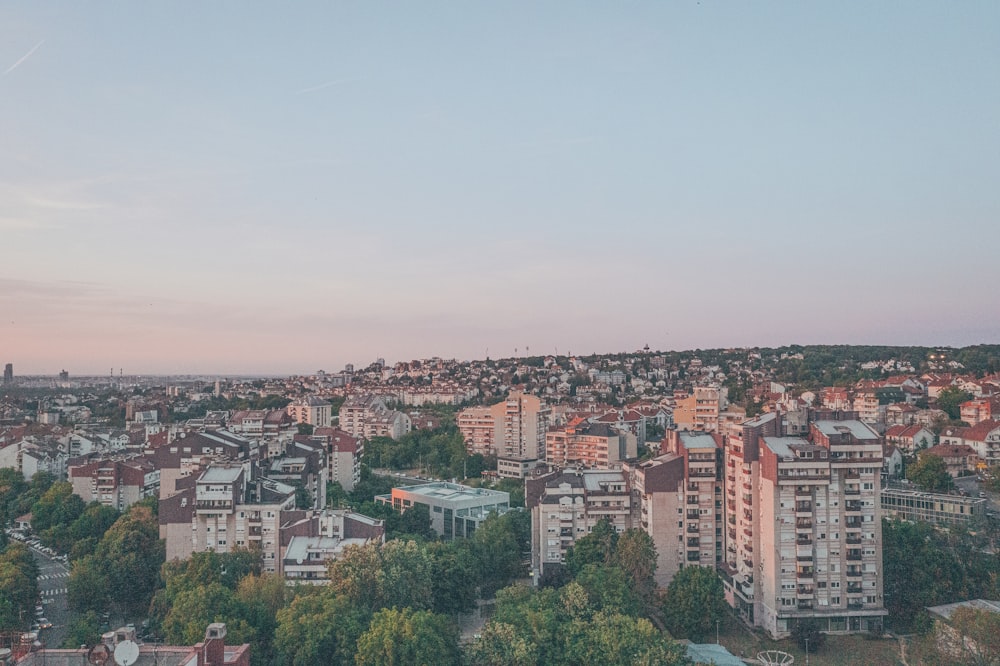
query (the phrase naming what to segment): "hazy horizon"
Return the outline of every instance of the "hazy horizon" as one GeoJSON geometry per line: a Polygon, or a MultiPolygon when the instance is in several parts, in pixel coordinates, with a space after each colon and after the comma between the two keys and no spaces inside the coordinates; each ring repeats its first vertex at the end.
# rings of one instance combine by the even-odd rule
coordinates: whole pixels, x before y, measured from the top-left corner
{"type": "Polygon", "coordinates": [[[1000,342],[1000,86],[1000,3],[725,4],[702,1],[609,6],[556,3],[353,5],[306,2],[289,7],[187,2],[90,5],[62,2],[0,5],[0,357],[20,374],[104,374],[112,367],[136,374],[287,374],[417,357],[478,358],[533,354],[783,345],[791,343],[960,345],[1000,342]]]}

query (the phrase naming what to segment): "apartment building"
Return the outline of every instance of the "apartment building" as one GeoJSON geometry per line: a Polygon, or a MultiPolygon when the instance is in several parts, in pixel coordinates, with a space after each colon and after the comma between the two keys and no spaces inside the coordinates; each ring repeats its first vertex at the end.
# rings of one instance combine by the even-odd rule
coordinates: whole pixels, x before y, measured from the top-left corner
{"type": "Polygon", "coordinates": [[[456,415],[456,424],[464,439],[467,451],[471,454],[480,454],[486,456],[495,453],[495,438],[497,430],[496,422],[491,407],[485,406],[477,406],[464,409],[456,415]]]}
{"type": "Polygon", "coordinates": [[[505,400],[491,408],[497,424],[497,430],[494,440],[497,454],[507,457],[529,458],[544,458],[545,435],[548,428],[551,411],[538,397],[518,391],[512,391],[505,400]]]}
{"type": "Polygon", "coordinates": [[[578,466],[594,469],[606,469],[620,466],[623,461],[637,458],[637,436],[627,430],[617,428],[606,423],[590,423],[577,417],[565,426],[550,428],[545,436],[545,456],[548,463],[556,467],[578,466]]]}
{"type": "Polygon", "coordinates": [[[992,466],[1000,463],[1000,421],[992,420],[982,421],[971,427],[963,428],[950,428],[941,433],[939,438],[940,444],[957,445],[966,445],[972,447],[981,462],[986,466],[992,466]]]}
{"type": "Polygon", "coordinates": [[[860,421],[871,424],[876,424],[883,420],[882,414],[880,410],[879,399],[877,392],[873,389],[871,390],[864,390],[856,392],[853,401],[853,410],[858,413],[860,421]]]}
{"type": "Polygon", "coordinates": [[[683,540],[684,564],[714,567],[723,561],[723,526],[722,436],[715,433],[692,431],[678,431],[670,430],[665,439],[667,450],[681,458],[684,464],[684,506],[683,517],[684,527],[683,540]]]}
{"type": "Polygon", "coordinates": [[[74,492],[87,503],[94,501],[123,511],[133,504],[146,497],[158,495],[160,474],[149,460],[142,457],[118,457],[113,458],[82,459],[71,461],[68,466],[68,476],[74,492]]]}
{"type": "Polygon", "coordinates": [[[657,555],[657,565],[654,576],[657,585],[665,589],[684,563],[685,507],[685,466],[683,458],[673,453],[667,453],[647,461],[631,464],[626,467],[630,479],[633,505],[637,510],[637,521],[635,526],[648,533],[653,540],[657,555]]]}
{"type": "Polygon", "coordinates": [[[1000,398],[994,397],[974,399],[960,404],[960,419],[972,426],[974,426],[981,422],[991,420],[996,416],[1000,416],[1000,398]]]}
{"type": "Polygon", "coordinates": [[[551,420],[551,410],[538,397],[513,390],[505,400],[489,407],[472,407],[461,411],[455,420],[465,440],[467,449],[470,453],[493,454],[509,458],[544,458],[546,433],[551,420]]]}
{"type": "Polygon", "coordinates": [[[252,478],[242,465],[221,464],[208,466],[198,477],[191,476],[179,481],[180,491],[166,499],[161,499],[159,513],[160,537],[166,540],[166,560],[187,558],[194,552],[231,552],[239,548],[257,548],[261,550],[264,572],[277,573],[279,565],[279,528],[282,523],[282,514],[295,509],[295,487],[262,477],[252,478]]]}
{"type": "Polygon", "coordinates": [[[294,423],[309,424],[315,427],[329,427],[332,423],[332,404],[315,396],[305,396],[292,401],[285,409],[294,423]]]}
{"type": "Polygon", "coordinates": [[[361,463],[364,452],[363,441],[350,435],[339,428],[317,428],[311,439],[323,442],[327,452],[328,474],[329,481],[338,483],[349,493],[360,480],[361,463]]]}
{"type": "Polygon", "coordinates": [[[716,432],[719,428],[719,416],[725,405],[720,389],[716,387],[695,387],[688,397],[677,400],[673,414],[673,420],[676,427],[681,430],[694,430],[716,432]]]}
{"type": "Polygon", "coordinates": [[[797,621],[808,617],[820,622],[821,630],[833,633],[880,630],[886,612],[883,606],[881,567],[882,538],[878,503],[883,449],[878,434],[861,421],[816,421],[811,424],[810,438],[764,436],[760,448],[760,475],[757,507],[760,547],[753,560],[759,574],[754,590],[754,622],[776,637],[788,636],[797,621]]]}
{"type": "Polygon", "coordinates": [[[370,439],[377,436],[389,437],[395,440],[410,432],[412,428],[412,422],[406,414],[388,408],[385,402],[381,397],[369,394],[357,394],[349,397],[340,408],[338,424],[341,430],[354,437],[370,439]]]}
{"type": "Polygon", "coordinates": [[[607,519],[619,533],[632,527],[632,504],[627,472],[622,471],[583,470],[567,472],[556,472],[537,479],[540,492],[535,501],[535,491],[528,485],[525,493],[532,498],[527,502],[532,513],[532,565],[536,582],[564,565],[567,551],[577,539],[589,534],[600,520],[607,519]]]}

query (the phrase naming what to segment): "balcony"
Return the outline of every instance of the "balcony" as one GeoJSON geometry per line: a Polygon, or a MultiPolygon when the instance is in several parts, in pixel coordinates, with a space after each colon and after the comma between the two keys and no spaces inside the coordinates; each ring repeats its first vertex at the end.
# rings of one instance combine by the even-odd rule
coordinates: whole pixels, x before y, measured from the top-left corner
{"type": "Polygon", "coordinates": [[[812,529],[813,525],[813,521],[808,518],[796,518],[796,529],[812,529]]]}
{"type": "Polygon", "coordinates": [[[847,606],[848,610],[859,610],[863,609],[863,603],[859,601],[848,601],[847,606]]]}
{"type": "Polygon", "coordinates": [[[860,513],[862,509],[860,502],[854,501],[845,502],[845,511],[853,513],[860,513]]]}
{"type": "Polygon", "coordinates": [[[855,561],[859,561],[863,558],[860,550],[849,550],[846,557],[847,560],[855,561]]]}
{"type": "Polygon", "coordinates": [[[797,589],[797,595],[806,596],[812,596],[814,593],[814,587],[810,585],[799,585],[797,589]]]}
{"type": "Polygon", "coordinates": [[[854,583],[850,583],[847,587],[847,592],[850,593],[861,594],[862,588],[860,584],[854,583]]]}
{"type": "Polygon", "coordinates": [[[806,555],[797,555],[795,559],[799,562],[810,562],[814,559],[812,554],[808,554],[806,555]]]}
{"type": "Polygon", "coordinates": [[[699,498],[695,496],[689,496],[685,502],[689,505],[697,505],[699,502],[699,498]]]}
{"type": "Polygon", "coordinates": [[[852,536],[848,536],[846,539],[846,543],[850,545],[859,545],[862,543],[862,539],[860,537],[852,536]]]}
{"type": "Polygon", "coordinates": [[[797,514],[811,514],[813,506],[811,502],[798,502],[795,509],[797,514]]]}
{"type": "Polygon", "coordinates": [[[845,487],[844,492],[845,496],[856,496],[860,495],[860,489],[856,487],[845,487]]]}
{"type": "Polygon", "coordinates": [[[700,547],[700,539],[697,537],[693,538],[687,538],[687,548],[696,548],[700,547]]]}
{"type": "Polygon", "coordinates": [[[796,545],[813,545],[813,540],[811,537],[804,536],[796,538],[796,545]]]}
{"type": "Polygon", "coordinates": [[[862,572],[859,570],[849,569],[845,572],[848,577],[853,578],[859,578],[862,576],[862,572]]]}
{"type": "Polygon", "coordinates": [[[698,510],[688,510],[685,516],[689,519],[694,519],[696,520],[700,518],[700,514],[698,510]]]}
{"type": "Polygon", "coordinates": [[[808,569],[802,569],[797,571],[796,576],[798,579],[803,580],[807,579],[810,580],[814,578],[814,571],[810,568],[808,569]]]}
{"type": "Polygon", "coordinates": [[[795,497],[812,497],[812,491],[809,487],[802,488],[804,487],[797,487],[795,491],[795,497]]]}
{"type": "Polygon", "coordinates": [[[809,600],[798,600],[797,605],[798,609],[804,610],[813,609],[813,602],[809,600]]]}
{"type": "Polygon", "coordinates": [[[689,524],[685,530],[689,533],[699,533],[700,531],[699,526],[696,524],[689,524]]]}

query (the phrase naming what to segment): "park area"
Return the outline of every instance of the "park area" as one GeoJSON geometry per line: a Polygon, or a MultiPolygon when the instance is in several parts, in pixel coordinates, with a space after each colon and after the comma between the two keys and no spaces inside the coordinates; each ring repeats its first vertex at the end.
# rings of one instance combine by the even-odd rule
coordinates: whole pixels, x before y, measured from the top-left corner
{"type": "MultiPolygon", "coordinates": [[[[904,663],[900,657],[900,644],[896,638],[882,637],[877,638],[867,635],[855,635],[837,636],[827,635],[820,651],[809,653],[808,666],[897,666],[904,663]]],[[[782,650],[793,656],[795,666],[801,666],[807,663],[804,650],[791,639],[776,641],[761,633],[753,632],[730,616],[720,627],[719,642],[733,654],[745,658],[751,658],[765,650],[782,650]]]]}

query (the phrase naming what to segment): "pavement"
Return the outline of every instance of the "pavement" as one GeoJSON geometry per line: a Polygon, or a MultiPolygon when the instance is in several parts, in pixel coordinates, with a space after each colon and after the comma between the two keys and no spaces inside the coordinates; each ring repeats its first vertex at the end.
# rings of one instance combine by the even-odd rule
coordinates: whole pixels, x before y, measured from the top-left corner
{"type": "MultiPolygon", "coordinates": [[[[50,647],[59,647],[66,635],[70,618],[67,595],[68,591],[69,567],[61,561],[43,552],[39,547],[26,543],[29,548],[39,568],[38,585],[43,609],[41,615],[35,618],[43,617],[53,624],[52,628],[38,630],[39,639],[50,647]]],[[[18,539],[9,532],[13,539],[18,539]]]]}
{"type": "Polygon", "coordinates": [[[44,615],[54,626],[49,629],[44,629],[39,632],[39,637],[47,646],[56,647],[60,646],[67,633],[70,616],[67,594],[68,590],[69,568],[62,562],[54,559],[33,547],[32,552],[39,567],[38,584],[44,610],[44,615]]]}

